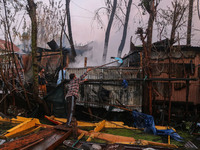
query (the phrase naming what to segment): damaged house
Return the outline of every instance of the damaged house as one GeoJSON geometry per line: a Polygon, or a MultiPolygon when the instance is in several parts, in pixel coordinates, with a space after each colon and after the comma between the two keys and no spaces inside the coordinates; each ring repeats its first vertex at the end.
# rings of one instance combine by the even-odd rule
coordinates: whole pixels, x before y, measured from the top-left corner
{"type": "MultiPolygon", "coordinates": [[[[125,65],[130,67],[134,66],[138,67],[139,72],[138,77],[140,77],[140,83],[143,83],[143,104],[143,109],[149,109],[148,105],[150,105],[148,91],[147,93],[148,87],[144,84],[151,81],[152,83],[152,108],[154,116],[159,115],[167,116],[170,121],[170,116],[174,116],[178,117],[182,116],[191,116],[198,113],[200,110],[200,106],[199,93],[200,87],[199,83],[200,71],[199,65],[200,59],[200,47],[188,46],[173,46],[169,52],[169,40],[167,39],[153,44],[150,59],[149,66],[151,73],[151,79],[147,76],[145,74],[142,69],[145,64],[143,64],[143,53],[142,55],[143,48],[139,46],[135,46],[131,43],[131,49],[127,58],[125,62],[125,65]]],[[[162,121],[165,119],[162,117],[162,121]]]]}

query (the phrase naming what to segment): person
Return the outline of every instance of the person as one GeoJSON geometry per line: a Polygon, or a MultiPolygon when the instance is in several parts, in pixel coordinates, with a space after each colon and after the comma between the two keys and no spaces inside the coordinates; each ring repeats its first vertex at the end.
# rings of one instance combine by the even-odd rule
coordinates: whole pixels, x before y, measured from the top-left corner
{"type": "Polygon", "coordinates": [[[68,74],[66,70],[67,67],[65,66],[63,69],[63,77],[62,74],[62,70],[60,70],[58,76],[57,85],[59,85],[61,83],[62,79],[67,79],[68,74]]]}
{"type": "Polygon", "coordinates": [[[76,76],[74,73],[72,73],[68,76],[70,77],[70,82],[68,84],[68,90],[66,95],[65,98],[67,106],[66,105],[67,111],[67,120],[66,125],[67,127],[71,127],[71,123],[73,115],[75,111],[76,100],[79,96],[78,91],[79,93],[79,85],[85,81],[87,81],[87,79],[83,79],[87,76],[87,73],[92,69],[88,68],[86,72],[78,78],[76,76]]]}
{"type": "Polygon", "coordinates": [[[42,99],[47,93],[47,91],[46,84],[48,83],[45,77],[45,70],[42,68],[39,73],[38,76],[39,91],[39,95],[42,99]]]}

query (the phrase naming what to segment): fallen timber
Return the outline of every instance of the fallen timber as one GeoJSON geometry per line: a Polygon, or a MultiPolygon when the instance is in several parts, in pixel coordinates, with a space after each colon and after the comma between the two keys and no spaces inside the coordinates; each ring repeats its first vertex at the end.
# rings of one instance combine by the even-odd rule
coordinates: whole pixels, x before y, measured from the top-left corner
{"type": "MultiPolygon", "coordinates": [[[[48,149],[52,150],[59,146],[61,143],[71,135],[73,128],[66,128],[62,125],[60,125],[64,127],[60,128],[58,128],[51,126],[43,126],[47,128],[47,129],[42,130],[37,133],[32,134],[18,139],[17,140],[5,143],[2,145],[0,145],[0,149],[3,150],[12,150],[17,149],[26,150],[31,149],[35,150],[42,149],[48,149]]],[[[176,148],[178,147],[176,145],[161,143],[144,140],[138,139],[140,140],[136,140],[132,137],[128,137],[115,135],[97,132],[103,127],[99,126],[93,131],[86,131],[79,129],[77,129],[77,131],[80,135],[78,139],[79,141],[83,136],[87,136],[91,138],[96,138],[101,139],[113,144],[126,144],[129,148],[129,149],[138,145],[147,146],[149,147],[150,145],[154,146],[165,147],[165,149],[176,148]]]]}
{"type": "MultiPolygon", "coordinates": [[[[103,121],[95,123],[88,122],[78,121],[77,122],[77,126],[80,127],[95,127],[99,125],[100,124],[102,123],[100,122],[104,122],[104,127],[107,128],[123,128],[132,129],[136,129],[138,128],[131,127],[124,125],[124,122],[118,121],[107,121],[103,120],[103,121]]],[[[67,119],[65,118],[58,118],[54,116],[49,116],[45,115],[45,118],[54,123],[58,125],[66,123],[67,119]]]]}
{"type": "Polygon", "coordinates": [[[15,118],[10,118],[12,119],[5,117],[4,118],[0,116],[0,121],[3,122],[17,123],[15,124],[20,123],[21,123],[27,120],[27,118],[19,116],[18,116],[15,118]]]}
{"type": "MultiPolygon", "coordinates": [[[[60,127],[47,125],[41,124],[35,124],[36,127],[40,127],[47,128],[42,130],[38,132],[18,139],[14,141],[5,143],[2,145],[0,145],[0,149],[6,150],[9,149],[36,149],[34,150],[41,149],[53,149],[60,145],[63,141],[69,137],[73,130],[73,128],[67,128],[61,124],[60,127]]],[[[150,145],[163,147],[168,148],[178,148],[174,145],[162,143],[153,142],[144,140],[136,140],[132,137],[128,137],[113,135],[112,134],[100,133],[99,131],[105,127],[105,125],[106,121],[104,120],[98,123],[93,123],[93,127],[95,124],[95,126],[94,130],[88,132],[80,129],[76,129],[80,135],[78,139],[80,140],[83,136],[88,136],[87,141],[91,141],[91,139],[96,138],[100,139],[105,140],[110,143],[128,144],[130,148],[131,147],[137,145],[150,145]]]]}
{"type": "Polygon", "coordinates": [[[17,116],[17,118],[11,118],[13,119],[5,118],[0,118],[0,121],[5,122],[15,123],[19,124],[14,127],[8,130],[0,136],[0,138],[5,139],[12,138],[20,136],[26,135],[35,131],[39,130],[41,127],[36,125],[38,125],[41,124],[39,120],[40,119],[32,118],[28,118],[17,116]]]}
{"type": "Polygon", "coordinates": [[[95,132],[90,132],[79,129],[78,128],[78,132],[79,134],[83,134],[84,132],[84,135],[88,136],[92,136],[93,138],[97,138],[103,140],[105,140],[111,143],[129,144],[132,145],[149,145],[165,147],[170,148],[179,148],[175,145],[171,144],[168,144],[155,142],[144,140],[138,139],[140,140],[135,140],[135,139],[131,137],[127,137],[115,135],[105,133],[95,132]]]}
{"type": "MultiPolygon", "coordinates": [[[[88,141],[88,142],[92,140],[92,138],[99,138],[94,135],[99,135],[95,133],[99,133],[101,132],[98,132],[104,128],[121,128],[133,130],[136,130],[137,128],[125,126],[122,124],[124,124],[123,122],[119,124],[119,122],[116,122],[103,120],[103,121],[97,123],[93,123],[94,125],[95,128],[88,133],[91,133],[87,136],[89,136],[86,141],[88,141]],[[106,126],[106,122],[107,123],[111,124],[108,126],[106,126]]],[[[57,122],[59,124],[62,124],[66,122],[66,119],[64,118],[57,118],[53,116],[50,117],[46,116],[44,117],[47,118],[51,120],[51,118],[52,120],[53,118],[55,123],[56,121],[55,122],[56,119],[60,121],[63,121],[61,122],[57,122]]],[[[171,127],[161,126],[156,126],[154,127],[158,130],[162,130],[171,129],[175,132],[177,131],[175,129],[171,127]]],[[[144,140],[140,140],[138,141],[143,143],[142,144],[148,143],[145,145],[155,145],[153,144],[157,145],[158,144],[159,146],[159,143],[155,142],[156,143],[149,141],[144,140]]],[[[112,137],[107,139],[101,138],[103,137],[107,134],[104,134],[100,139],[108,141],[114,143],[118,143],[119,141],[109,141],[109,139],[111,139],[113,140],[114,137],[112,137]]],[[[165,147],[166,146],[167,148],[170,144],[171,145],[170,142],[170,136],[168,136],[168,144],[161,143],[161,145],[165,147]]],[[[82,132],[78,139],[82,138],[83,136],[88,135],[84,132],[82,132]]],[[[124,142],[126,143],[121,143],[124,144],[131,144],[128,142],[129,143],[124,142]]],[[[176,147],[176,145],[174,145],[171,147],[176,147]]],[[[91,127],[92,123],[89,124],[91,127]]],[[[140,130],[142,129],[137,129],[140,130]]],[[[121,140],[120,143],[122,142],[121,140]]],[[[85,125],[87,125],[86,123],[85,125]]],[[[82,129],[81,131],[83,131],[82,129]]]]}
{"type": "Polygon", "coordinates": [[[73,130],[68,128],[68,129],[67,133],[66,131],[57,130],[49,126],[47,127],[49,128],[40,131],[37,133],[31,134],[10,142],[5,143],[1,145],[0,144],[0,149],[3,150],[12,150],[17,149],[26,150],[33,149],[31,150],[45,149],[52,150],[54,149],[61,144],[62,144],[63,141],[71,135],[72,131],[73,130]]]}
{"type": "MultiPolygon", "coordinates": [[[[121,128],[132,129],[134,130],[139,128],[131,127],[124,125],[124,122],[118,121],[108,121],[104,120],[96,123],[86,122],[81,121],[77,121],[77,126],[80,127],[95,127],[99,125],[100,124],[102,123],[100,122],[104,122],[104,128],[121,128]]],[[[52,122],[53,123],[59,125],[66,123],[67,119],[65,118],[58,118],[54,116],[49,116],[45,115],[45,118],[52,122]]],[[[164,126],[156,126],[155,125],[156,129],[160,130],[164,130],[168,128],[170,128],[165,126],[164,126]]],[[[170,127],[172,130],[173,129],[176,133],[176,130],[174,128],[170,127]]],[[[102,119],[101,117],[100,119],[102,119]]]]}

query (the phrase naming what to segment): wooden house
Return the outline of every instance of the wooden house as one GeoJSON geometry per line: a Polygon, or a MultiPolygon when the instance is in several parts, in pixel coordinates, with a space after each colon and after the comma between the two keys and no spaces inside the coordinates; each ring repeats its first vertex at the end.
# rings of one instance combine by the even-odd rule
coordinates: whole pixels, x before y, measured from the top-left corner
{"type": "MultiPolygon", "coordinates": [[[[145,66],[143,54],[143,48],[140,46],[135,46],[131,43],[131,48],[129,53],[126,57],[126,61],[125,65],[129,66],[129,67],[133,66],[137,67],[140,72],[139,77],[148,83],[148,82],[152,82],[152,108],[154,113],[160,110],[165,109],[166,113],[171,111],[171,115],[182,115],[187,114],[191,115],[200,111],[200,79],[199,81],[200,73],[200,65],[199,67],[200,59],[200,47],[188,46],[174,46],[169,49],[169,40],[164,40],[153,44],[149,61],[149,66],[145,66]],[[149,67],[151,74],[151,79],[145,74],[144,69],[145,67],[149,67]]],[[[145,105],[144,103],[148,103],[149,106],[149,102],[144,100],[146,95],[149,87],[143,86],[143,105],[145,105]]],[[[149,100],[149,94],[147,98],[149,100]]]]}

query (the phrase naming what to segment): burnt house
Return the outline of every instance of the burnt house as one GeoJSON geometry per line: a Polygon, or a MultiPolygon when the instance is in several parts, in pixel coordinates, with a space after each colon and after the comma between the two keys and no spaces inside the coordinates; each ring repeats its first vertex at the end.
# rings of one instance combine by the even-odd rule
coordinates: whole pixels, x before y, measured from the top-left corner
{"type": "MultiPolygon", "coordinates": [[[[177,46],[173,46],[169,52],[168,40],[162,40],[164,41],[157,42],[153,44],[151,53],[149,66],[152,76],[150,79],[146,74],[145,76],[144,67],[145,65],[143,61],[144,58],[143,53],[143,47],[131,44],[131,46],[129,54],[123,57],[123,64],[115,67],[103,67],[91,71],[87,77],[88,81],[80,87],[80,96],[76,103],[85,107],[101,107],[105,108],[113,105],[121,107],[125,107],[131,110],[136,109],[141,112],[144,105],[150,105],[145,103],[145,98],[149,96],[147,92],[149,88],[144,85],[150,81],[152,82],[152,108],[154,113],[164,108],[168,113],[169,103],[172,104],[170,109],[172,115],[174,114],[178,115],[184,112],[194,112],[194,106],[199,112],[199,103],[200,105],[199,96],[199,55],[200,49],[199,47],[177,46]],[[123,81],[127,82],[128,86],[124,88],[123,81]]],[[[87,67],[83,68],[68,68],[68,73],[74,73],[78,76],[82,75],[86,71],[87,67]]]]}
{"type": "MultiPolygon", "coordinates": [[[[44,68],[47,74],[49,82],[50,80],[51,82],[49,83],[56,83],[57,78],[57,74],[58,72],[61,68],[61,63],[64,66],[68,65],[71,59],[70,57],[71,55],[71,48],[62,47],[62,50],[53,39],[52,41],[48,42],[49,49],[47,48],[38,47],[37,50],[37,55],[38,67],[40,68],[44,68]],[[62,53],[63,58],[61,58],[61,51],[62,53]],[[63,62],[60,61],[63,60],[63,62]]],[[[24,50],[23,51],[22,49],[23,53],[21,53],[23,67],[25,72],[26,79],[27,81],[31,81],[32,77],[32,57],[31,53],[24,50]]],[[[77,56],[81,56],[86,52],[90,51],[92,48],[89,42],[89,44],[81,46],[75,46],[75,51],[76,49],[77,56]]]]}
{"type": "MultiPolygon", "coordinates": [[[[126,57],[126,66],[133,66],[138,67],[138,71],[140,70],[138,76],[141,80],[137,79],[141,82],[145,81],[146,83],[150,81],[152,82],[152,108],[154,113],[159,109],[165,108],[166,112],[171,111],[171,115],[182,115],[187,113],[191,114],[200,111],[200,102],[199,98],[200,96],[199,92],[200,88],[199,80],[200,74],[200,68],[199,64],[200,60],[200,47],[180,45],[169,48],[169,40],[167,39],[153,44],[149,61],[149,68],[151,72],[151,79],[145,74],[143,68],[145,65],[143,61],[144,58],[143,53],[143,48],[140,46],[135,46],[132,44],[129,54],[126,57]]],[[[145,101],[144,99],[144,95],[148,93],[143,93],[143,105],[145,101]]],[[[143,91],[147,87],[143,86],[143,91]]]]}
{"type": "Polygon", "coordinates": [[[0,39],[0,60],[1,64],[0,69],[1,70],[0,79],[1,84],[0,88],[2,89],[4,85],[3,82],[3,80],[7,80],[7,82],[11,82],[11,80],[16,80],[18,78],[17,73],[17,69],[20,75],[23,74],[22,67],[23,69],[22,61],[20,55],[20,50],[16,45],[11,43],[12,42],[5,41],[0,39]],[[13,47],[13,52],[11,48],[11,47],[13,47]]]}

